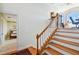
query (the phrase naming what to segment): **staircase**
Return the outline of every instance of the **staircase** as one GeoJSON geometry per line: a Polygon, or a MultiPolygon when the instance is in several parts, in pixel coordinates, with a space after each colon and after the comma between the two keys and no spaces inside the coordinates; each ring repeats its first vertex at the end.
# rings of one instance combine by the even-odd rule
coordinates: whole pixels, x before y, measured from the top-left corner
{"type": "Polygon", "coordinates": [[[79,55],[79,29],[75,28],[69,28],[71,29],[67,28],[62,28],[61,23],[61,21],[62,17],[60,16],[63,16],[57,13],[56,17],[52,19],[52,17],[50,23],[48,25],[41,33],[36,35],[37,43],[37,55],[40,55],[38,54],[43,55],[79,55]],[[46,38],[44,42],[41,42],[43,40],[42,36],[43,38],[50,27],[52,28],[52,32],[49,33],[51,34],[47,36],[47,40],[46,38]],[[42,45],[40,44],[42,43],[42,45]]]}
{"type": "Polygon", "coordinates": [[[52,37],[49,41],[45,48],[41,54],[44,55],[79,55],[79,29],[58,29],[54,35],[53,37],[52,35],[52,37]]]}

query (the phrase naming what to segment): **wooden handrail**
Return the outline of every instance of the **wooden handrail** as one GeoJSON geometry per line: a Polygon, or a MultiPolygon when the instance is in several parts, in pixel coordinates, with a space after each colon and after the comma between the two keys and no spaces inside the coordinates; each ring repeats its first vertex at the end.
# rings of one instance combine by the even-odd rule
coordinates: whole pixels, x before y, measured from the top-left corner
{"type": "Polygon", "coordinates": [[[39,34],[36,35],[37,43],[37,55],[39,55],[39,39],[41,36],[48,28],[52,23],[53,20],[51,20],[47,27],[39,34]]]}
{"type": "MultiPolygon", "coordinates": [[[[55,19],[55,18],[58,19],[58,12],[57,15],[53,18],[51,18],[51,20],[49,24],[48,23],[48,27],[47,25],[46,27],[41,33],[36,35],[37,43],[37,55],[39,55],[39,39],[45,32],[49,27],[55,19]]],[[[58,28],[58,24],[57,22],[57,26],[58,28]]]]}
{"type": "Polygon", "coordinates": [[[53,20],[51,20],[49,24],[48,23],[48,27],[47,25],[46,28],[39,34],[37,34],[39,38],[44,32],[45,32],[52,23],[53,20]]]}
{"type": "Polygon", "coordinates": [[[58,28],[56,28],[46,40],[42,47],[41,48],[40,54],[41,53],[45,50],[45,48],[49,42],[55,34],[56,33],[58,28]]]}
{"type": "Polygon", "coordinates": [[[36,35],[37,43],[37,55],[39,55],[39,39],[41,36],[48,28],[52,23],[53,20],[51,20],[47,27],[39,34],[36,35]]]}
{"type": "MultiPolygon", "coordinates": [[[[58,12],[55,17],[54,15],[53,18],[52,17],[50,22],[40,34],[38,34],[38,37],[40,37],[48,28],[52,23],[56,17],[58,20],[58,12]]],[[[57,26],[58,28],[58,24],[57,22],[57,26]]]]}

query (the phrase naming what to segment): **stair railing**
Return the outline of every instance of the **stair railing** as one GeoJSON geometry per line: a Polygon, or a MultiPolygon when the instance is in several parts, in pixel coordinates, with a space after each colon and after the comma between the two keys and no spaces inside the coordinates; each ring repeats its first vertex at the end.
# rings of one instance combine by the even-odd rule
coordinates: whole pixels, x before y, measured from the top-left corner
{"type": "MultiPolygon", "coordinates": [[[[39,55],[41,51],[41,49],[42,51],[44,47],[42,46],[46,45],[44,43],[46,42],[41,42],[41,41],[44,36],[42,35],[45,35],[46,31],[48,30],[50,26],[52,26],[53,21],[57,19],[56,24],[56,28],[53,32],[53,35],[55,33],[58,27],[58,12],[55,17],[51,18],[51,21],[50,22],[46,27],[41,33],[36,35],[37,43],[37,55],[39,55]],[[41,43],[42,43],[42,44],[41,45],[41,43]]],[[[51,33],[48,37],[49,40],[52,35],[51,33]]],[[[46,40],[45,39],[45,41],[46,41],[46,40]]]]}

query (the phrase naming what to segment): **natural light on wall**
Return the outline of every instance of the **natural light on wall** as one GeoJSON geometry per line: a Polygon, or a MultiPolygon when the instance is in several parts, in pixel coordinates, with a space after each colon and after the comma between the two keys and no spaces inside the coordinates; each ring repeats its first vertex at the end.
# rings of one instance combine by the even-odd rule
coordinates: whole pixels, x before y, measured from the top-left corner
{"type": "Polygon", "coordinates": [[[79,12],[73,11],[75,12],[70,12],[66,15],[61,18],[63,19],[62,22],[63,22],[67,24],[68,25],[64,28],[79,28],[79,12]],[[65,18],[65,16],[66,16],[66,17],[65,18]]]}
{"type": "MultiPolygon", "coordinates": [[[[79,12],[72,12],[67,15],[67,20],[68,20],[71,27],[76,27],[76,25],[78,25],[79,25],[79,24],[74,23],[73,24],[69,17],[73,17],[72,18],[74,22],[78,22],[79,23],[79,12]]],[[[79,26],[77,26],[78,28],[79,26]]]]}

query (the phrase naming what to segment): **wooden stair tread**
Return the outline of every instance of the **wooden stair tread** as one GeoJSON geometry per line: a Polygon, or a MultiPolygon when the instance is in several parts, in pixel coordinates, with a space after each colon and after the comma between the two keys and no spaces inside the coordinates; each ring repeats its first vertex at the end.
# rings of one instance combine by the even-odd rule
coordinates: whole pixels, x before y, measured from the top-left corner
{"type": "Polygon", "coordinates": [[[51,41],[50,45],[54,46],[60,49],[70,53],[74,55],[79,55],[79,51],[77,51],[73,49],[66,47],[63,46],[55,43],[52,43],[51,41]]]}
{"type": "Polygon", "coordinates": [[[47,47],[46,50],[53,55],[63,55],[61,53],[49,47],[47,47]]]}
{"type": "Polygon", "coordinates": [[[79,39],[79,37],[75,37],[71,36],[73,37],[67,35],[57,34],[54,35],[57,36],[64,37],[68,38],[79,39]]]}
{"type": "Polygon", "coordinates": [[[74,45],[79,47],[79,43],[74,42],[66,40],[62,40],[57,38],[54,38],[54,40],[64,43],[74,45]]]}

